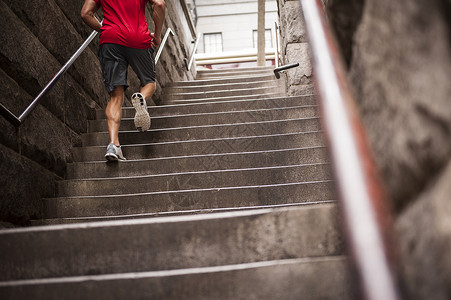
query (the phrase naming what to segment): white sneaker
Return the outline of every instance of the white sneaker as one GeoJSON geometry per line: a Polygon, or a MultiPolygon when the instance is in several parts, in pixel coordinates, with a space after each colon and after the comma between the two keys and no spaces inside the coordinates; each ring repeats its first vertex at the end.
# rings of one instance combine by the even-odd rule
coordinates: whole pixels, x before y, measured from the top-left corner
{"type": "Polygon", "coordinates": [[[131,98],[132,103],[136,111],[134,119],[134,124],[138,131],[146,131],[150,128],[151,122],[151,121],[147,108],[147,104],[142,94],[140,93],[134,93],[131,98]]]}
{"type": "Polygon", "coordinates": [[[126,160],[122,153],[121,146],[116,146],[115,144],[111,143],[107,146],[107,151],[105,155],[105,157],[107,161],[111,161],[126,160]]]}

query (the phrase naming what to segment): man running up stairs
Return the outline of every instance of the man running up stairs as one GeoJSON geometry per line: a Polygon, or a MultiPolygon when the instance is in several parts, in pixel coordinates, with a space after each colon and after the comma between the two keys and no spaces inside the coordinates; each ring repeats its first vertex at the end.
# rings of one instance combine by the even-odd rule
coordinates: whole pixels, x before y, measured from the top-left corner
{"type": "Polygon", "coordinates": [[[99,111],[96,120],[89,121],[88,132],[83,138],[83,147],[74,149],[74,162],[68,166],[67,179],[58,183],[58,197],[43,200],[47,219],[34,221],[35,227],[0,231],[0,277],[0,295],[2,299],[140,299],[354,299],[354,287],[351,283],[327,153],[322,138],[314,95],[286,97],[284,88],[267,67],[218,71],[200,71],[196,81],[175,83],[167,91],[167,103],[149,108],[153,126],[146,132],[137,132],[133,123],[134,108],[125,107],[119,135],[126,160],[113,164],[104,162],[104,144],[108,137],[104,113],[99,111]]]}

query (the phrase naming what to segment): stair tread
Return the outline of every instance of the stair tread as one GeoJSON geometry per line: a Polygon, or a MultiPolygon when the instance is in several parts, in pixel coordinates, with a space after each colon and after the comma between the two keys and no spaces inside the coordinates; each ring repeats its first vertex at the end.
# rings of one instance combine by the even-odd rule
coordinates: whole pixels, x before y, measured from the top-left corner
{"type": "Polygon", "coordinates": [[[256,206],[232,207],[205,209],[199,209],[176,211],[167,211],[151,213],[135,214],[128,215],[108,216],[80,217],[57,218],[49,219],[32,220],[32,225],[37,226],[54,225],[78,223],[106,221],[132,219],[137,219],[157,217],[179,216],[188,215],[207,214],[225,212],[232,212],[250,210],[270,209],[281,208],[295,207],[313,205],[324,205],[337,203],[337,200],[326,200],[324,201],[310,202],[292,203],[268,205],[256,206]]]}
{"type": "Polygon", "coordinates": [[[326,149],[323,145],[318,147],[291,148],[268,150],[219,153],[178,156],[142,159],[127,160],[114,165],[106,163],[105,160],[100,161],[78,162],[68,164],[67,179],[95,178],[114,177],[124,177],[136,175],[143,175],[158,174],[170,172],[194,171],[243,168],[270,166],[279,166],[297,163],[301,164],[316,163],[324,163],[328,161],[326,149]]]}
{"type": "Polygon", "coordinates": [[[0,260],[2,267],[1,280],[60,277],[94,274],[152,271],[214,266],[298,257],[339,255],[344,253],[341,234],[336,225],[338,220],[336,214],[338,207],[334,202],[329,204],[214,213],[163,217],[106,221],[86,223],[40,226],[0,231],[0,240],[3,246],[0,250],[0,260]],[[23,262],[24,268],[18,269],[14,267],[17,262],[23,262]],[[85,258],[85,264],[77,264],[81,258],[85,258]],[[32,244],[34,251],[29,251],[32,244]],[[48,270],[41,267],[48,265],[48,270]],[[262,226],[268,230],[261,231],[262,226]],[[25,257],[20,253],[28,253],[25,257]],[[216,250],[223,249],[219,254],[216,250]]]}

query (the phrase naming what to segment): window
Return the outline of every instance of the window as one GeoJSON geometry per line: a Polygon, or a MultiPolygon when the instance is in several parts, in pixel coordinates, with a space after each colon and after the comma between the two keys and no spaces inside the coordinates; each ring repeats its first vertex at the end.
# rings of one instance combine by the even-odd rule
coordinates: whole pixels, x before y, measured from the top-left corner
{"type": "Polygon", "coordinates": [[[204,34],[204,52],[207,53],[218,52],[222,52],[223,50],[222,33],[206,33],[208,34],[204,34]]]}
{"type": "MultiPolygon", "coordinates": [[[[272,48],[272,36],[271,29],[265,29],[265,48],[272,48]]],[[[253,30],[253,47],[256,48],[257,48],[258,34],[258,30],[253,30]]]]}

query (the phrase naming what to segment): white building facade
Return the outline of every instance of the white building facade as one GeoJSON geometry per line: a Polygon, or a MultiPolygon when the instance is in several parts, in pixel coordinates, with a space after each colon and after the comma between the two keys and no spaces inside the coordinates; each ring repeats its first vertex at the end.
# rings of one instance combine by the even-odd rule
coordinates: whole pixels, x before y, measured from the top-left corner
{"type": "MultiPolygon", "coordinates": [[[[252,56],[257,53],[257,36],[258,14],[258,0],[195,0],[197,20],[197,24],[196,28],[200,39],[197,51],[196,60],[202,60],[211,57],[228,57],[230,62],[231,57],[237,57],[252,56]]],[[[278,19],[278,12],[276,0],[267,0],[265,6],[266,6],[265,21],[265,36],[266,52],[273,52],[272,59],[276,41],[275,36],[275,23],[278,19]]],[[[240,66],[247,65],[255,65],[255,63],[241,59],[240,66]]],[[[268,59],[267,64],[272,64],[271,59],[268,59]]],[[[206,65],[211,66],[208,62],[206,65]]]]}

